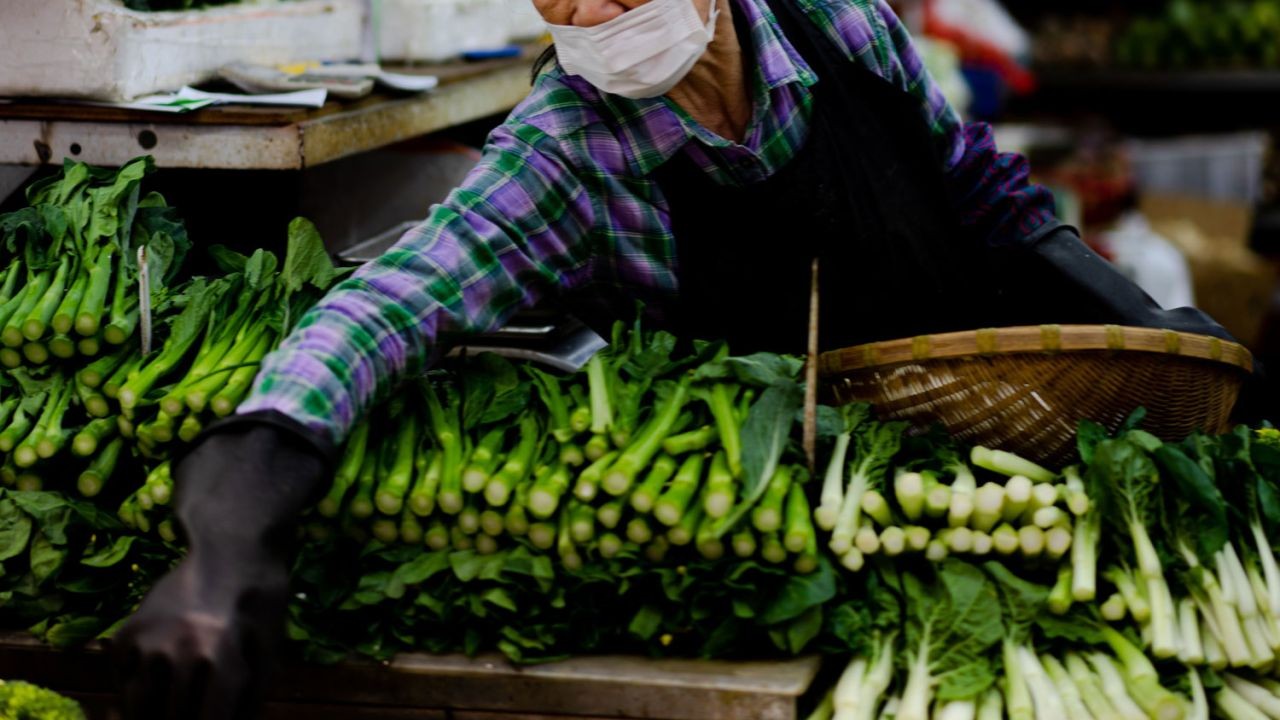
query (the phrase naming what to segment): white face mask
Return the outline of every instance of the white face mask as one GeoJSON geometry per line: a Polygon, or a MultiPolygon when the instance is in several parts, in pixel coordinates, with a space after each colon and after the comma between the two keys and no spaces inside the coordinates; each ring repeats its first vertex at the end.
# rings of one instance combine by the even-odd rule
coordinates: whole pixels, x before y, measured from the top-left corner
{"type": "Polygon", "coordinates": [[[559,62],[567,73],[580,76],[602,91],[636,99],[657,97],[666,93],[684,78],[704,52],[713,36],[717,14],[714,0],[706,24],[702,22],[692,0],[652,0],[600,25],[589,27],[551,25],[549,29],[555,42],[559,62]]]}

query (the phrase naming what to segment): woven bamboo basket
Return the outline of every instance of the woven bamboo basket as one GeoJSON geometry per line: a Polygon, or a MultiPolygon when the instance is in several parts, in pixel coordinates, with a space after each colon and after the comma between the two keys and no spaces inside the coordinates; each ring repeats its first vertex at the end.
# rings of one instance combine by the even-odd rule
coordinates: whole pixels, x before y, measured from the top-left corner
{"type": "Polygon", "coordinates": [[[826,391],[836,403],[872,402],[881,418],[906,420],[921,428],[938,422],[963,441],[1007,450],[1056,467],[1073,461],[1078,421],[1088,418],[1114,430],[1139,406],[1149,411],[1142,427],[1165,440],[1181,439],[1195,430],[1224,431],[1244,380],[1252,371],[1252,356],[1243,346],[1207,336],[1152,329],[1096,325],[1080,326],[1045,325],[948,333],[867,344],[824,353],[819,364],[826,391]]]}

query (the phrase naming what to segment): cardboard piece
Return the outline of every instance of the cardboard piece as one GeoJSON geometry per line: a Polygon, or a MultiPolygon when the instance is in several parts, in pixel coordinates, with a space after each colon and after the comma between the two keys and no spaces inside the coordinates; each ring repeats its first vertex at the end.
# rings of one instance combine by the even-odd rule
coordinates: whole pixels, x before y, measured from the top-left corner
{"type": "Polygon", "coordinates": [[[1275,289],[1277,278],[1277,268],[1249,248],[1248,242],[1253,220],[1253,208],[1244,204],[1180,196],[1151,195],[1141,198],[1140,208],[1155,230],[1174,244],[1186,257],[1191,270],[1197,306],[1213,317],[1246,346],[1256,347],[1275,289]]]}

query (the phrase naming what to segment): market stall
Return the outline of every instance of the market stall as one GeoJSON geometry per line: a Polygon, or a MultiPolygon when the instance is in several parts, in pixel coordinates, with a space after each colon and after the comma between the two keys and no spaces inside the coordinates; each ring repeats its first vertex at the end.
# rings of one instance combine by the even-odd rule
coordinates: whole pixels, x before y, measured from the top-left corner
{"type": "MultiPolygon", "coordinates": [[[[743,352],[717,338],[676,337],[639,314],[597,334],[547,308],[456,349],[377,396],[336,450],[335,470],[290,529],[283,663],[265,687],[266,718],[641,719],[1191,720],[1280,718],[1280,431],[1233,424],[1232,409],[1256,366],[1248,348],[1220,337],[1157,328],[1056,324],[927,334],[797,355],[743,352]]],[[[150,591],[190,551],[175,511],[175,467],[207,428],[237,413],[263,364],[324,296],[407,231],[404,225],[350,248],[299,216],[258,247],[194,241],[211,235],[156,186],[166,171],[305,171],[508,110],[528,91],[528,63],[544,46],[516,44],[497,59],[398,68],[441,80],[429,93],[373,93],[305,108],[208,107],[181,115],[26,97],[0,104],[0,163],[49,166],[7,203],[0,227],[0,719],[43,704],[48,720],[78,717],[74,708],[23,683],[45,687],[78,703],[90,719],[119,717],[118,681],[138,659],[112,655],[113,641],[150,591]]],[[[150,15],[137,32],[173,31],[150,15]]],[[[144,13],[146,1],[113,13],[144,13]]]]}

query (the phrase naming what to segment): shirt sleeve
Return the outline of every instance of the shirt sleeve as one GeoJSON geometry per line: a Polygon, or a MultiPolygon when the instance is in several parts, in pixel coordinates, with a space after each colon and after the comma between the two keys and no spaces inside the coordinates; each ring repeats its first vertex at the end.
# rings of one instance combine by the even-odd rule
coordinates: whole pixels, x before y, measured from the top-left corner
{"type": "Polygon", "coordinates": [[[481,332],[497,327],[519,308],[529,306],[546,293],[579,285],[589,270],[588,244],[597,213],[590,195],[558,151],[558,145],[534,128],[502,126],[491,135],[479,164],[443,203],[432,208],[427,219],[379,258],[363,266],[326,295],[266,360],[240,413],[275,410],[340,443],[366,408],[404,376],[421,370],[437,355],[437,338],[441,332],[481,332]]]}
{"type": "Polygon", "coordinates": [[[1035,237],[1041,232],[1057,225],[1054,200],[1050,190],[1030,181],[1030,168],[1025,156],[998,152],[990,126],[982,123],[964,125],[925,68],[907,30],[885,0],[875,0],[893,51],[888,70],[908,92],[919,99],[942,160],[950,191],[962,225],[987,245],[1010,245],[1035,237]]]}

